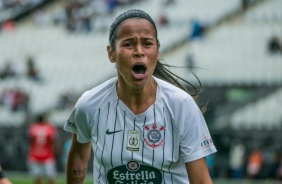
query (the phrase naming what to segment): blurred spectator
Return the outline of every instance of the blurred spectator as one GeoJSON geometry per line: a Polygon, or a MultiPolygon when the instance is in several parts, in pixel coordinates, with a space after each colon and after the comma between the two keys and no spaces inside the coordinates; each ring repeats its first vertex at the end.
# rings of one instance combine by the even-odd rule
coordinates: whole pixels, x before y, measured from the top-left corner
{"type": "Polygon", "coordinates": [[[50,24],[50,19],[46,12],[44,10],[38,9],[34,14],[33,16],[34,22],[37,26],[45,26],[50,24]]]}
{"type": "Polygon", "coordinates": [[[29,78],[33,80],[38,81],[41,79],[39,74],[38,70],[35,65],[34,58],[31,56],[30,55],[27,59],[26,64],[27,70],[26,68],[26,73],[29,78]]]}
{"type": "Polygon", "coordinates": [[[25,96],[20,89],[16,88],[17,89],[11,89],[10,92],[11,93],[10,97],[12,98],[11,101],[11,109],[12,111],[16,111],[20,110],[23,102],[22,96],[25,96]]]}
{"type": "Polygon", "coordinates": [[[53,14],[52,17],[54,24],[57,25],[65,24],[67,21],[66,14],[65,10],[61,9],[57,9],[53,14]]]}
{"type": "Polygon", "coordinates": [[[245,159],[245,147],[241,142],[239,139],[234,139],[231,143],[231,147],[229,153],[229,168],[231,173],[231,177],[237,179],[242,179],[243,177],[243,170],[245,159]]]}
{"type": "Polygon", "coordinates": [[[134,2],[134,0],[115,0],[117,4],[117,5],[121,6],[130,4],[134,2]]]}
{"type": "Polygon", "coordinates": [[[19,88],[15,88],[11,89],[4,89],[0,97],[0,104],[1,104],[9,108],[13,111],[27,111],[29,107],[29,98],[28,94],[19,88]]]}
{"type": "MultiPolygon", "coordinates": [[[[0,25],[0,31],[6,32],[10,32],[14,30],[16,25],[20,18],[27,16],[41,4],[45,1],[46,2],[49,0],[0,0],[0,18],[1,16],[0,25]]],[[[44,16],[40,16],[41,21],[43,17],[44,16]]]]}
{"type": "Polygon", "coordinates": [[[204,34],[205,30],[205,26],[198,20],[196,19],[192,19],[191,24],[191,30],[189,35],[189,39],[201,38],[204,34]]]}
{"type": "Polygon", "coordinates": [[[175,0],[163,0],[163,4],[167,6],[175,3],[175,0]]]}
{"type": "Polygon", "coordinates": [[[206,163],[210,174],[211,178],[214,178],[215,175],[214,168],[215,170],[214,165],[215,155],[217,154],[211,154],[207,156],[206,157],[206,163]]]}
{"type": "Polygon", "coordinates": [[[58,109],[63,110],[67,108],[71,108],[70,107],[72,108],[75,103],[77,99],[78,98],[74,97],[74,95],[67,91],[65,92],[64,93],[60,95],[59,100],[57,106],[58,109]]]}
{"type": "Polygon", "coordinates": [[[158,17],[158,18],[157,22],[159,26],[164,26],[168,25],[169,21],[167,15],[166,17],[164,13],[161,13],[158,17]]]}
{"type": "Polygon", "coordinates": [[[187,67],[191,70],[194,68],[195,68],[195,63],[194,54],[192,53],[188,53],[186,57],[186,63],[187,67]]]}
{"type": "MultiPolygon", "coordinates": [[[[113,14],[118,6],[122,6],[134,3],[141,0],[85,0],[80,1],[67,1],[67,2],[64,8],[64,13],[56,12],[54,20],[55,24],[58,24],[64,22],[66,28],[70,33],[84,32],[88,33],[94,31],[94,21],[97,26],[96,17],[100,16],[102,17],[101,28],[104,29],[105,24],[109,15],[113,14]]],[[[98,20],[98,24],[100,23],[98,20]]]]}
{"type": "Polygon", "coordinates": [[[92,22],[94,19],[95,11],[94,13],[94,8],[91,6],[90,1],[80,1],[78,2],[74,1],[68,3],[65,8],[65,12],[67,21],[66,26],[67,30],[71,32],[78,31],[87,32],[91,32],[93,28],[93,26],[92,22]]]}
{"type": "Polygon", "coordinates": [[[113,14],[113,13],[115,10],[117,6],[117,1],[115,0],[106,0],[108,11],[109,14],[113,14]]]}
{"type": "Polygon", "coordinates": [[[56,162],[55,158],[57,146],[57,141],[56,143],[57,136],[57,132],[56,128],[47,121],[44,114],[40,114],[36,119],[36,121],[29,126],[28,130],[29,144],[29,148],[27,158],[29,171],[32,177],[34,177],[34,184],[38,184],[42,183],[44,177],[46,177],[48,181],[48,184],[54,184],[56,176],[56,162]]]}
{"type": "Polygon", "coordinates": [[[269,172],[269,178],[276,180],[276,181],[280,181],[282,184],[282,154],[279,149],[279,151],[277,151],[274,155],[274,161],[271,168],[269,172]]]}
{"type": "Polygon", "coordinates": [[[13,77],[17,76],[18,72],[18,70],[15,62],[9,61],[8,61],[4,64],[6,65],[2,68],[4,69],[0,71],[0,79],[4,79],[6,78],[13,77]]]}
{"type": "Polygon", "coordinates": [[[247,168],[247,175],[249,179],[258,179],[259,174],[261,170],[263,161],[262,158],[262,154],[259,148],[254,148],[249,155],[248,159],[247,168]]]}
{"type": "Polygon", "coordinates": [[[12,184],[10,180],[6,177],[4,176],[3,171],[0,163],[0,184],[12,184]]]}
{"type": "Polygon", "coordinates": [[[8,20],[4,22],[1,26],[1,30],[5,32],[10,32],[14,30],[15,26],[15,22],[12,20],[8,20]]]}
{"type": "Polygon", "coordinates": [[[269,40],[268,45],[268,49],[269,53],[282,53],[282,48],[281,43],[278,37],[274,36],[269,40]]]}
{"type": "Polygon", "coordinates": [[[62,162],[63,162],[64,169],[65,168],[67,161],[68,154],[71,144],[71,137],[72,136],[68,137],[68,140],[67,138],[63,145],[62,162]]]}
{"type": "Polygon", "coordinates": [[[0,99],[0,103],[1,105],[11,107],[12,101],[12,91],[9,89],[4,89],[1,93],[0,99]]]}
{"type": "Polygon", "coordinates": [[[73,6],[74,5],[70,4],[65,7],[66,21],[66,29],[71,32],[75,30],[75,18],[72,12],[73,10],[73,6]]]}
{"type": "Polygon", "coordinates": [[[249,8],[250,0],[241,0],[241,7],[242,11],[243,11],[247,10],[248,6],[249,8]]]}
{"type": "Polygon", "coordinates": [[[11,93],[12,100],[11,98],[11,100],[12,104],[11,102],[12,111],[16,111],[27,108],[25,107],[27,99],[27,98],[26,94],[19,89],[14,89],[10,91],[11,93]]]}

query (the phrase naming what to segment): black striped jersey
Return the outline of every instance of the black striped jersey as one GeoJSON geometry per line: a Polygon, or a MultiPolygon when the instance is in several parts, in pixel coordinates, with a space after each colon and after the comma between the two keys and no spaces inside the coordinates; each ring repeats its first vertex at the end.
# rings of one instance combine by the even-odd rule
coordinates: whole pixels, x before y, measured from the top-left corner
{"type": "Polygon", "coordinates": [[[157,84],[157,90],[155,103],[150,106],[146,111],[140,114],[136,115],[118,98],[116,90],[117,76],[86,92],[80,97],[70,115],[64,126],[64,130],[77,134],[77,138],[78,142],[84,143],[92,141],[92,147],[94,155],[93,166],[93,176],[95,184],[168,184],[189,184],[185,163],[204,157],[216,151],[203,115],[191,96],[182,90],[160,79],[153,77],[157,84]]]}

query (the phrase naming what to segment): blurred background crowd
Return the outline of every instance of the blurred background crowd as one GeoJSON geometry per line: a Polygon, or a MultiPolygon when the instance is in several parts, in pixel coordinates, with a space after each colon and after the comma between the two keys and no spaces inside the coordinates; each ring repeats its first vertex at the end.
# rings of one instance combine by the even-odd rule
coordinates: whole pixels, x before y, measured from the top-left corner
{"type": "MultiPolygon", "coordinates": [[[[205,117],[218,152],[206,159],[213,178],[262,179],[282,180],[282,174],[282,71],[282,0],[276,0],[164,0],[11,0],[0,0],[0,162],[6,171],[27,172],[26,158],[28,146],[27,128],[35,121],[35,117],[40,113],[46,114],[49,123],[53,124],[58,130],[58,145],[56,151],[57,170],[64,172],[65,147],[70,137],[62,129],[71,109],[82,92],[115,75],[115,68],[107,59],[106,46],[108,42],[108,29],[115,16],[130,8],[142,9],[150,14],[157,24],[163,62],[177,67],[170,69],[197,86],[197,81],[192,73],[198,76],[203,86],[203,90],[198,104],[208,102],[208,108],[205,117]]],[[[90,173],[92,167],[90,162],[90,173]]]]}

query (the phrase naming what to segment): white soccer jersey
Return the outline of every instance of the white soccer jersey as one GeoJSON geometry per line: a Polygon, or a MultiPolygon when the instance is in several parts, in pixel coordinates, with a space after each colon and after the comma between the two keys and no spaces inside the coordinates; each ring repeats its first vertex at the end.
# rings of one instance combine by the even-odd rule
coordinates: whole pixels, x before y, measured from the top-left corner
{"type": "Polygon", "coordinates": [[[156,101],[146,111],[141,114],[135,115],[117,96],[116,90],[117,76],[86,92],[80,97],[64,127],[64,130],[77,134],[78,141],[82,143],[92,141],[92,147],[94,155],[94,169],[93,176],[95,184],[113,184],[117,183],[126,184],[189,184],[185,163],[201,158],[216,152],[207,126],[200,110],[192,97],[182,90],[164,81],[154,77],[157,84],[157,88],[156,101]]]}

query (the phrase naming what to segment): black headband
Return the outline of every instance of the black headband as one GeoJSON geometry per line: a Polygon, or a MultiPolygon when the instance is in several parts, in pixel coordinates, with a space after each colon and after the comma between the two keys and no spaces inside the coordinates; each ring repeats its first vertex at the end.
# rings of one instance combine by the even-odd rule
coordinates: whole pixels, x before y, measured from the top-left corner
{"type": "Polygon", "coordinates": [[[157,29],[155,24],[152,18],[145,12],[141,10],[137,9],[131,9],[133,10],[129,10],[119,15],[112,24],[110,28],[109,37],[109,41],[110,41],[113,35],[113,34],[120,23],[127,19],[132,18],[142,18],[147,20],[152,23],[157,33],[157,29]]]}

